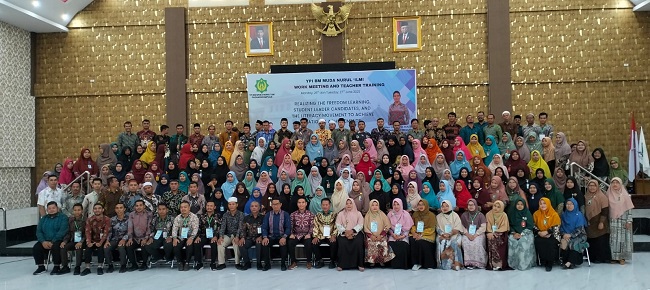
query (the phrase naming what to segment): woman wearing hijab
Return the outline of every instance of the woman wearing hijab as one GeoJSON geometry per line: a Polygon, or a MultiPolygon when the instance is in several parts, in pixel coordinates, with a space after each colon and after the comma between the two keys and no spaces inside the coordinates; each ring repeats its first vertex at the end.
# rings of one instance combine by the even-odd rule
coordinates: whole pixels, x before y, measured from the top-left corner
{"type": "Polygon", "coordinates": [[[345,186],[341,180],[337,180],[334,185],[334,189],[333,193],[331,197],[333,210],[336,214],[337,213],[344,209],[346,200],[350,199],[349,198],[348,196],[348,192],[345,187],[345,186]]]}
{"type": "Polygon", "coordinates": [[[504,162],[504,160],[500,154],[494,154],[490,163],[486,163],[488,164],[488,168],[492,174],[494,174],[497,168],[501,168],[504,172],[506,176],[506,177],[510,177],[509,171],[504,162]]]}
{"type": "Polygon", "coordinates": [[[564,192],[566,184],[567,178],[566,174],[563,168],[558,167],[554,169],[553,179],[556,187],[560,192],[564,192]]]}
{"type": "Polygon", "coordinates": [[[180,170],[185,170],[187,165],[189,161],[195,159],[195,154],[192,152],[191,147],[192,149],[192,144],[188,143],[184,145],[181,147],[180,157],[177,165],[180,170]]]}
{"type": "Polygon", "coordinates": [[[388,244],[393,251],[395,256],[391,262],[392,269],[408,269],[409,263],[409,231],[414,225],[413,220],[407,211],[403,210],[402,200],[399,198],[392,199],[392,209],[387,216],[390,222],[390,229],[389,233],[388,244]]]}
{"type": "Polygon", "coordinates": [[[97,166],[101,168],[101,167],[105,165],[109,165],[111,169],[112,168],[115,167],[117,161],[117,157],[116,156],[112,150],[109,144],[103,143],[105,144],[100,144],[99,148],[100,150],[99,155],[97,159],[97,166]]]}
{"type": "Polygon", "coordinates": [[[496,139],[493,135],[488,135],[485,140],[483,147],[486,156],[484,159],[485,164],[489,164],[492,162],[494,154],[500,154],[500,150],[497,144],[496,139]]]}
{"type": "Polygon", "coordinates": [[[221,150],[222,152],[221,144],[218,142],[216,142],[211,149],[209,154],[208,159],[210,163],[213,168],[217,166],[217,160],[220,155],[221,157],[221,150]]]}
{"type": "Polygon", "coordinates": [[[334,164],[334,160],[338,159],[339,153],[337,147],[332,138],[328,138],[323,150],[323,157],[328,160],[329,163],[333,165],[334,164]]]}
{"type": "Polygon", "coordinates": [[[427,154],[424,148],[423,149],[420,140],[416,139],[415,138],[412,142],[413,154],[415,160],[414,161],[412,165],[415,167],[416,165],[419,161],[419,156],[423,155],[426,156],[427,156],[427,154]]]}
{"type": "Polygon", "coordinates": [[[403,210],[407,211],[406,206],[407,202],[406,201],[406,195],[403,190],[402,186],[399,184],[391,184],[391,189],[389,192],[389,200],[394,200],[395,198],[399,198],[402,202],[402,206],[403,210]]]}
{"type": "MultiPolygon", "coordinates": [[[[373,181],[375,182],[371,182],[373,191],[368,195],[369,200],[376,200],[379,202],[380,210],[381,210],[385,213],[389,213],[388,196],[388,192],[384,190],[382,181],[378,179],[377,179],[373,181]]],[[[390,190],[390,186],[388,186],[388,190],[390,190]]]]}
{"type": "Polygon", "coordinates": [[[563,194],[558,191],[555,187],[553,179],[548,178],[544,183],[544,197],[549,199],[551,205],[555,210],[557,212],[562,213],[564,206],[564,199],[563,194]]]}
{"type": "Polygon", "coordinates": [[[391,164],[396,163],[403,154],[404,152],[402,148],[399,144],[397,137],[394,135],[390,135],[388,141],[387,148],[390,159],[391,164]]]}
{"type": "Polygon", "coordinates": [[[370,138],[365,138],[367,139],[363,140],[364,148],[363,152],[368,154],[370,158],[370,160],[373,164],[377,164],[378,162],[377,157],[378,159],[378,154],[372,139],[370,138]]]}
{"type": "Polygon", "coordinates": [[[164,174],[160,176],[160,179],[158,184],[155,189],[154,194],[160,199],[164,193],[170,191],[169,180],[170,182],[168,174],[164,174]]]}
{"type": "Polygon", "coordinates": [[[481,178],[477,177],[473,178],[471,187],[469,190],[472,198],[476,200],[478,206],[480,211],[485,214],[491,209],[485,206],[486,203],[491,202],[490,194],[488,193],[486,188],[485,188],[481,178]]]}
{"type": "Polygon", "coordinates": [[[292,152],[291,153],[291,158],[296,165],[302,158],[305,154],[306,156],[305,146],[304,142],[300,139],[299,139],[295,141],[295,146],[292,152]]]}
{"type": "Polygon", "coordinates": [[[222,184],[226,182],[227,176],[227,174],[230,170],[227,164],[226,158],[223,156],[218,156],[217,159],[216,166],[213,171],[216,177],[217,181],[217,187],[221,187],[222,184]]]}
{"type": "Polygon", "coordinates": [[[338,264],[337,271],[341,271],[344,269],[358,268],[358,270],[363,272],[365,270],[363,266],[365,253],[364,252],[364,237],[363,233],[364,227],[364,219],[362,215],[357,209],[354,201],[350,198],[346,199],[344,207],[342,211],[337,214],[336,223],[339,235],[337,239],[338,249],[338,255],[337,260],[338,264]]]}
{"type": "Polygon", "coordinates": [[[505,163],[505,165],[507,169],[508,174],[511,176],[515,175],[516,176],[517,171],[521,169],[524,170],[527,179],[530,175],[530,170],[527,164],[521,157],[518,150],[512,150],[511,153],[510,157],[505,163]]]}
{"type": "Polygon", "coordinates": [[[433,164],[437,158],[438,154],[442,154],[444,159],[444,155],[442,152],[435,139],[436,138],[429,138],[429,143],[425,151],[430,163],[433,164]]]}
{"type": "Polygon", "coordinates": [[[429,210],[433,212],[437,212],[440,208],[440,204],[438,200],[438,198],[434,190],[433,191],[433,186],[428,182],[424,182],[422,185],[422,190],[420,193],[421,198],[426,200],[431,208],[429,210]]]}
{"type": "Polygon", "coordinates": [[[102,184],[105,188],[108,184],[107,181],[110,176],[112,176],[111,166],[108,164],[104,164],[100,169],[99,178],[102,179],[102,184]]]}
{"type": "Polygon", "coordinates": [[[383,139],[379,139],[376,146],[377,155],[377,159],[376,164],[379,165],[382,161],[383,156],[385,155],[389,155],[389,154],[386,143],[383,139]]]}
{"type": "MultiPolygon", "coordinates": [[[[273,158],[271,156],[267,156],[265,160],[264,160],[260,169],[262,171],[266,172],[271,180],[273,182],[277,182],[278,174],[278,169],[273,162],[273,158]]],[[[261,172],[260,175],[261,177],[261,172]]]]}
{"type": "Polygon", "coordinates": [[[617,177],[623,181],[623,186],[626,187],[628,182],[628,172],[624,169],[621,166],[618,157],[612,157],[610,161],[610,170],[609,179],[607,180],[611,180],[615,177],[617,177]]]}
{"type": "Polygon", "coordinates": [[[280,178],[280,174],[283,172],[287,172],[286,173],[290,179],[291,179],[295,178],[297,169],[295,164],[293,162],[290,154],[285,154],[279,167],[278,168],[278,178],[280,178]]]}
{"type": "Polygon", "coordinates": [[[450,168],[453,179],[457,179],[459,175],[461,168],[466,168],[470,169],[470,173],[472,171],[471,168],[472,168],[470,164],[466,159],[466,157],[465,153],[461,150],[460,150],[456,152],[456,159],[452,162],[450,164],[450,168]]]}
{"type": "Polygon", "coordinates": [[[470,155],[468,155],[468,158],[478,157],[482,159],[486,158],[487,156],[483,147],[479,142],[477,134],[472,134],[470,137],[470,142],[466,146],[470,153],[470,155]]]}
{"type": "Polygon", "coordinates": [[[309,211],[313,213],[315,215],[322,211],[321,203],[323,199],[327,198],[327,196],[323,187],[319,185],[320,186],[317,186],[314,194],[309,203],[309,211]]]}
{"type": "Polygon", "coordinates": [[[233,171],[229,171],[226,175],[226,182],[223,183],[221,187],[224,196],[226,200],[233,196],[235,189],[236,186],[239,182],[235,172],[233,171]]]}
{"type": "Polygon", "coordinates": [[[319,140],[318,135],[314,134],[313,133],[310,137],[310,141],[307,143],[306,148],[306,152],[309,157],[310,160],[315,160],[316,158],[323,157],[324,153],[324,151],[323,146],[319,140]]]}
{"type": "Polygon", "coordinates": [[[441,143],[440,147],[443,154],[447,163],[451,163],[454,159],[455,157],[454,148],[448,139],[444,139],[441,143]]]}
{"type": "Polygon", "coordinates": [[[556,168],[555,163],[556,165],[555,154],[555,148],[553,142],[550,137],[544,137],[541,141],[543,150],[542,152],[542,156],[543,158],[547,163],[551,172],[554,172],[555,168],[556,168]]]}
{"type": "Polygon", "coordinates": [[[510,211],[515,205],[515,201],[518,197],[525,201],[525,205],[528,210],[528,204],[525,192],[520,188],[519,183],[516,177],[510,177],[506,186],[505,185],[505,189],[508,199],[508,205],[506,209],[507,212],[510,213],[510,211]]]}
{"type": "Polygon", "coordinates": [[[419,179],[421,180],[425,178],[426,174],[426,169],[430,167],[431,167],[431,165],[428,158],[426,154],[421,154],[415,164],[414,167],[419,179]]]}
{"type": "Polygon", "coordinates": [[[458,151],[462,151],[463,152],[466,159],[469,158],[473,157],[472,153],[467,147],[463,140],[460,136],[457,136],[454,141],[453,152],[455,152],[456,156],[458,151]]]}
{"type": "MultiPolygon", "coordinates": [[[[413,152],[413,149],[409,141],[406,136],[400,136],[399,139],[399,145],[402,149],[403,155],[407,155],[409,158],[409,160],[414,160],[415,156],[413,152]]],[[[411,138],[413,138],[412,135],[411,138]]]]}
{"type": "Polygon", "coordinates": [[[370,209],[364,219],[364,223],[363,227],[365,235],[365,241],[366,249],[365,262],[370,264],[372,268],[377,262],[383,267],[385,263],[391,260],[396,256],[394,254],[390,249],[388,245],[388,235],[391,229],[392,225],[386,214],[382,211],[378,200],[373,200],[369,201],[370,209]]]}
{"type": "Polygon", "coordinates": [[[380,169],[376,169],[370,180],[369,184],[373,185],[376,181],[380,181],[382,185],[382,186],[381,190],[385,192],[391,191],[390,190],[390,185],[386,179],[385,179],[381,170],[380,169]]]}
{"type": "Polygon", "coordinates": [[[504,184],[501,182],[501,178],[497,176],[493,176],[490,183],[489,187],[486,189],[489,195],[490,201],[481,206],[489,211],[493,206],[496,201],[501,201],[506,207],[509,200],[506,192],[504,184]]]}
{"type": "Polygon", "coordinates": [[[396,170],[401,172],[402,176],[406,175],[412,170],[414,170],[414,167],[411,165],[409,157],[407,155],[403,155],[400,157],[400,161],[396,169],[396,170]]]}
{"type": "Polygon", "coordinates": [[[510,228],[510,234],[508,240],[508,263],[511,268],[522,271],[527,270],[535,266],[536,262],[535,259],[537,256],[535,250],[535,240],[533,232],[534,226],[534,219],[526,205],[526,200],[516,195],[508,212],[508,216],[510,228]]]}
{"type": "Polygon", "coordinates": [[[416,208],[412,215],[413,221],[413,225],[410,230],[410,237],[409,241],[411,253],[411,260],[413,264],[412,270],[416,271],[422,268],[436,269],[435,249],[437,220],[435,215],[429,211],[429,205],[426,200],[420,200],[418,203],[416,208]]]}
{"type": "MultiPolygon", "coordinates": [[[[163,168],[161,164],[156,161],[155,161],[153,162],[152,162],[148,169],[149,172],[153,173],[155,180],[157,181],[159,180],[161,175],[164,174],[163,168]]],[[[209,174],[210,173],[209,168],[209,166],[207,171],[204,168],[203,172],[207,172],[209,174]]]]}
{"type": "MultiPolygon", "coordinates": [[[[118,181],[121,182],[125,180],[125,177],[127,173],[124,169],[124,167],[121,162],[118,161],[115,167],[115,168],[112,169],[112,175],[117,178],[118,181]]],[[[65,171],[65,170],[61,173],[63,174],[65,171]]]]}
{"type": "Polygon", "coordinates": [[[312,195],[312,190],[306,174],[303,169],[299,169],[296,174],[296,178],[291,182],[291,188],[293,192],[297,186],[301,186],[304,190],[305,191],[305,195],[309,197],[312,195]]]}
{"type": "Polygon", "coordinates": [[[156,150],[157,150],[155,142],[151,141],[150,140],[147,144],[145,152],[140,156],[139,160],[140,160],[144,163],[145,167],[147,167],[154,161],[155,161],[156,154],[156,150]]]}
{"type": "Polygon", "coordinates": [[[414,182],[416,182],[417,188],[421,188],[421,181],[418,176],[416,171],[415,170],[411,170],[404,178],[404,188],[405,192],[408,192],[407,188],[409,183],[413,181],[414,182]]]}
{"type": "Polygon", "coordinates": [[[475,199],[470,199],[468,202],[468,209],[461,215],[460,219],[463,227],[462,234],[461,243],[463,251],[464,266],[468,269],[472,269],[477,268],[481,269],[485,267],[487,259],[485,231],[487,226],[487,221],[483,213],[480,212],[478,204],[475,199]]]}
{"type": "Polygon", "coordinates": [[[340,176],[338,180],[341,180],[345,188],[346,192],[349,192],[351,189],[352,191],[352,184],[354,180],[354,178],[352,176],[351,169],[347,168],[345,168],[340,171],[341,172],[340,176]]]}
{"type": "Polygon", "coordinates": [[[472,197],[467,187],[465,182],[461,180],[457,180],[459,181],[456,181],[454,187],[453,192],[456,198],[456,206],[453,210],[458,212],[462,214],[467,209],[468,203],[467,205],[468,200],[472,197]]]}
{"type": "Polygon", "coordinates": [[[510,229],[508,217],[504,210],[505,206],[503,202],[497,199],[489,212],[486,214],[487,224],[487,235],[488,261],[486,269],[495,271],[508,269],[509,267],[507,263],[508,255],[508,233],[510,229]]]}
{"type": "Polygon", "coordinates": [[[564,132],[558,132],[555,137],[555,147],[554,145],[555,150],[554,154],[556,161],[555,167],[565,168],[570,155],[572,153],[571,148],[567,141],[564,132]]]}
{"type": "MultiPolygon", "coordinates": [[[[435,185],[439,184],[440,180],[433,167],[429,167],[425,169],[425,176],[423,180],[422,178],[422,182],[424,185],[424,182],[428,182],[432,185],[437,184],[435,185]]],[[[437,187],[432,187],[432,190],[437,193],[438,189],[437,187]]]]}
{"type": "Polygon", "coordinates": [[[257,145],[253,151],[251,155],[251,159],[255,159],[258,163],[262,164],[263,158],[264,152],[265,154],[267,144],[267,140],[263,137],[259,137],[257,140],[257,145]]]}
{"type": "Polygon", "coordinates": [[[607,195],[609,204],[609,212],[610,242],[612,261],[618,261],[622,266],[628,260],[632,259],[633,241],[632,222],[633,220],[631,211],[634,207],[633,203],[620,178],[616,177],[612,179],[607,195]]]}
{"type": "Polygon", "coordinates": [[[229,166],[230,170],[234,172],[235,173],[238,180],[243,180],[245,175],[246,171],[248,171],[248,166],[244,163],[244,159],[243,155],[236,155],[238,156],[233,155],[234,159],[230,161],[234,161],[234,164],[231,166],[229,166]]]}
{"type": "Polygon", "coordinates": [[[237,198],[237,209],[242,212],[243,212],[248,201],[251,197],[250,191],[248,191],[248,190],[243,182],[239,182],[236,186],[232,196],[233,197],[237,198]]]}
{"type": "Polygon", "coordinates": [[[539,186],[537,187],[543,190],[546,179],[547,179],[546,174],[542,168],[538,168],[538,169],[534,171],[534,173],[535,175],[531,177],[530,181],[531,183],[535,183],[539,186]]]}
{"type": "Polygon", "coordinates": [[[513,150],[517,150],[513,139],[512,138],[511,134],[507,132],[506,132],[502,134],[501,138],[501,142],[499,142],[498,147],[500,153],[506,160],[509,159],[510,155],[513,150]]]}
{"type": "Polygon", "coordinates": [[[245,144],[241,141],[239,140],[235,142],[232,153],[230,157],[229,167],[232,169],[236,163],[236,161],[237,157],[241,156],[242,158],[242,163],[243,163],[245,151],[245,144]]]}
{"type": "Polygon", "coordinates": [[[577,204],[574,205],[578,208],[578,210],[584,213],[585,200],[585,196],[583,191],[578,184],[577,180],[572,176],[567,177],[565,188],[563,194],[564,199],[567,200],[572,198],[576,199],[577,204]]]}
{"type": "Polygon", "coordinates": [[[231,158],[234,152],[234,146],[232,142],[231,141],[227,141],[224,143],[223,152],[222,150],[221,155],[226,161],[226,165],[229,165],[230,163],[232,158],[231,158]]]}
{"type": "Polygon", "coordinates": [[[334,191],[334,185],[337,180],[338,180],[338,176],[336,174],[335,169],[332,165],[327,168],[326,174],[322,177],[321,185],[324,189],[328,197],[331,197],[334,191]]]}
{"type": "Polygon", "coordinates": [[[393,174],[395,170],[392,163],[391,163],[389,155],[385,154],[381,157],[381,161],[377,169],[381,171],[382,173],[383,178],[385,179],[390,183],[392,179],[393,174]]]}
{"type": "Polygon", "coordinates": [[[138,184],[142,184],[144,181],[144,176],[147,172],[148,171],[144,168],[143,163],[141,160],[135,160],[132,168],[131,172],[134,176],[134,180],[138,181],[138,184]]]}
{"type": "Polygon", "coordinates": [[[446,200],[450,202],[452,207],[452,210],[457,207],[456,202],[456,198],[453,193],[453,185],[456,183],[451,183],[446,180],[441,180],[439,184],[439,191],[437,194],[438,204],[440,204],[441,206],[442,201],[446,200]]]}
{"type": "Polygon", "coordinates": [[[298,162],[296,166],[296,170],[300,170],[302,169],[305,173],[310,172],[312,165],[312,163],[308,155],[303,155],[298,162]]]}
{"type": "Polygon", "coordinates": [[[416,182],[412,181],[407,184],[406,197],[406,206],[405,210],[410,211],[410,212],[415,211],[419,201],[421,200],[421,197],[418,192],[418,186],[416,182]]]}
{"type": "Polygon", "coordinates": [[[253,172],[249,170],[250,171],[246,171],[244,178],[241,182],[245,185],[246,188],[249,193],[256,187],[257,182],[255,179],[253,172]]]}
{"type": "Polygon", "coordinates": [[[179,191],[181,191],[185,193],[188,193],[189,191],[189,185],[191,181],[191,180],[187,173],[183,171],[179,175],[179,191]]]}
{"type": "Polygon", "coordinates": [[[59,177],[59,184],[64,185],[68,185],[75,179],[73,170],[74,166],[74,161],[69,158],[64,161],[63,166],[61,173],[59,177]]]}
{"type": "Polygon", "coordinates": [[[342,158],[339,163],[337,169],[338,172],[342,172],[343,169],[349,169],[349,172],[354,175],[356,174],[356,169],[355,171],[354,165],[350,156],[346,154],[342,156],[342,158]]]}
{"type": "Polygon", "coordinates": [[[597,148],[592,152],[592,156],[594,161],[594,167],[591,173],[598,177],[604,181],[608,181],[607,177],[608,178],[610,174],[610,169],[608,161],[602,148],[597,148]]]}
{"type": "Polygon", "coordinates": [[[523,137],[521,136],[517,136],[515,140],[515,146],[522,160],[527,163],[530,161],[530,155],[531,151],[530,149],[527,145],[523,137]]]}
{"type": "MultiPolygon", "coordinates": [[[[531,158],[527,165],[531,173],[537,171],[537,169],[543,169],[545,174],[546,179],[547,178],[551,178],[552,177],[552,173],[544,159],[542,157],[539,151],[535,150],[534,149],[531,153],[531,158]]],[[[531,179],[536,177],[531,175],[531,179]]],[[[530,132],[533,133],[535,132],[530,132]]]]}
{"type": "Polygon", "coordinates": [[[584,250],[588,247],[586,230],[587,222],[584,216],[580,211],[576,200],[572,198],[566,199],[566,209],[561,216],[561,221],[560,232],[562,239],[560,242],[561,254],[564,269],[573,269],[577,265],[582,264],[584,250]]]}
{"type": "Polygon", "coordinates": [[[437,261],[443,270],[453,269],[459,271],[464,264],[463,259],[462,252],[460,251],[462,234],[464,229],[462,225],[461,219],[456,212],[453,211],[450,201],[443,200],[441,204],[441,213],[436,216],[437,224],[436,230],[437,234],[437,261]]]}
{"type": "Polygon", "coordinates": [[[99,172],[99,168],[96,163],[92,160],[90,150],[86,148],[83,148],[80,153],[80,155],[76,162],[75,162],[72,170],[74,174],[75,178],[87,171],[92,175],[97,176],[99,172]]]}
{"type": "Polygon", "coordinates": [[[369,194],[363,193],[361,185],[358,180],[354,180],[352,184],[352,188],[348,194],[348,197],[354,201],[356,206],[363,215],[367,213],[369,209],[369,194]]]}
{"type": "Polygon", "coordinates": [[[267,189],[270,184],[274,184],[268,172],[264,171],[261,171],[259,180],[257,182],[255,187],[256,187],[260,188],[261,194],[265,196],[267,189]]]}
{"type": "Polygon", "coordinates": [[[307,177],[307,180],[310,185],[311,192],[307,192],[307,196],[313,197],[317,188],[321,185],[322,179],[317,166],[312,166],[310,172],[307,177]]]}
{"type": "Polygon", "coordinates": [[[262,194],[260,188],[256,187],[254,187],[251,195],[249,199],[246,203],[244,209],[244,214],[246,215],[250,215],[251,213],[250,207],[253,202],[257,202],[261,207],[262,201],[262,194]]]}
{"type": "Polygon", "coordinates": [[[358,181],[361,188],[362,193],[368,195],[372,190],[370,184],[365,180],[367,180],[366,175],[362,172],[358,172],[356,175],[356,179],[354,180],[358,181]]]}
{"type": "Polygon", "coordinates": [[[221,218],[223,215],[228,209],[227,204],[228,206],[228,203],[221,188],[216,188],[214,189],[212,202],[213,200],[215,204],[215,212],[217,215],[217,217],[220,225],[221,218]]]}
{"type": "Polygon", "coordinates": [[[560,234],[559,230],[561,223],[560,217],[551,205],[551,202],[548,198],[544,197],[539,200],[539,208],[533,215],[535,226],[534,230],[535,238],[535,248],[539,258],[541,265],[545,266],[546,271],[550,272],[554,263],[557,259],[558,248],[559,244],[560,234]]]}
{"type": "Polygon", "coordinates": [[[481,168],[484,172],[484,176],[480,176],[484,179],[484,183],[486,180],[490,180],[494,172],[488,167],[484,164],[482,159],[480,157],[476,156],[471,158],[471,167],[466,167],[469,168],[471,173],[472,173],[472,177],[477,177],[481,168]]]}
{"type": "Polygon", "coordinates": [[[450,169],[449,165],[446,160],[444,154],[440,153],[438,154],[437,154],[435,159],[433,163],[432,164],[432,168],[433,166],[435,172],[439,179],[441,179],[443,175],[444,170],[450,169]]]}
{"type": "Polygon", "coordinates": [[[525,145],[529,148],[530,152],[534,151],[543,152],[543,148],[541,140],[539,140],[538,135],[534,130],[530,130],[532,131],[529,131],[525,139],[525,145]]]}
{"type": "MultiPolygon", "coordinates": [[[[593,157],[588,152],[588,145],[586,141],[580,139],[576,146],[576,150],[571,152],[569,156],[568,162],[569,164],[574,162],[578,165],[586,169],[590,172],[593,170],[595,161],[593,157]]],[[[582,170],[578,170],[574,172],[574,176],[579,182],[581,187],[586,187],[585,181],[585,174],[582,170]]]]}
{"type": "Polygon", "coordinates": [[[362,172],[363,172],[367,179],[366,181],[370,181],[370,179],[372,175],[376,168],[375,164],[372,160],[370,156],[371,155],[366,152],[364,152],[362,156],[360,161],[355,167],[357,173],[362,172]]]}

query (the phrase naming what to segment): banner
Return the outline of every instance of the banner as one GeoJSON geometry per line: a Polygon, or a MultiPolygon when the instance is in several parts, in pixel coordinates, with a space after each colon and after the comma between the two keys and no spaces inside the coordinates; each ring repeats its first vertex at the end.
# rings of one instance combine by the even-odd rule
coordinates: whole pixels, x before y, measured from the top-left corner
{"type": "Polygon", "coordinates": [[[319,119],[332,120],[336,122],[338,118],[344,118],[346,122],[350,120],[365,121],[368,129],[376,127],[376,120],[382,117],[385,121],[385,127],[391,128],[393,120],[399,120],[403,128],[410,128],[410,119],[417,118],[416,75],[415,70],[380,70],[378,71],[328,72],[273,74],[247,74],[247,80],[249,119],[251,123],[257,120],[268,120],[273,123],[276,130],[280,128],[280,118],[287,118],[289,122],[289,129],[292,130],[291,123],[302,118],[308,119],[310,129],[318,129],[317,123],[319,119]]]}

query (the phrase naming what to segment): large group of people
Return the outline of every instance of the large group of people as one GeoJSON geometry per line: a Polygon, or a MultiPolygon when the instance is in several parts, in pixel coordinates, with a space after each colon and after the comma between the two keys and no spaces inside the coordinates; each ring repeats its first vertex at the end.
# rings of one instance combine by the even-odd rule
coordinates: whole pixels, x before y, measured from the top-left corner
{"type": "Polygon", "coordinates": [[[38,243],[33,247],[37,275],[45,272],[46,252],[50,252],[54,267],[50,273],[88,275],[93,254],[98,255],[97,274],[114,272],[113,255],[119,253],[120,272],[148,269],[149,262],[177,260],[179,271],[202,270],[207,247],[212,271],[226,268],[226,250],[232,247],[236,269],[251,269],[254,257],[257,270],[269,271],[273,247],[279,249],[281,271],[298,268],[296,247],[303,247],[307,269],[325,267],[324,257],[329,257],[329,268],[338,270],[383,267],[418,270],[422,268],[460,269],[525,270],[540,264],[549,272],[556,264],[571,270],[583,262],[583,254],[588,248],[592,263],[624,263],[632,256],[632,202],[626,189],[627,175],[616,157],[607,159],[601,147],[589,152],[587,140],[570,144],[563,132],[555,132],[545,113],[525,116],[526,124],[506,110],[502,115],[503,121],[497,125],[495,115],[478,112],[476,121],[468,114],[465,126],[458,125],[454,111],[448,114],[449,123],[441,127],[439,118],[424,121],[423,129],[415,118],[408,125],[395,121],[389,130],[381,117],[369,132],[364,121],[319,121],[315,130],[308,128],[308,119],[293,122],[293,130],[288,129],[289,121],[284,118],[276,131],[268,121],[256,121],[254,133],[248,123],[238,130],[232,121],[225,121],[225,130],[218,134],[215,124],[208,127],[208,135],[202,135],[200,124],[194,124],[192,134],[186,137],[184,125],[176,125],[176,134],[170,136],[166,124],[161,126],[159,135],[150,130],[150,121],[142,121],[142,130],[132,133],[132,122],[126,122],[115,143],[100,145],[96,160],[88,147],[81,150],[78,160],[67,159],[44,174],[37,191],[41,219],[37,229],[38,243]],[[576,163],[591,173],[580,171],[568,175],[568,165],[576,163]],[[74,265],[68,266],[68,252],[75,252],[74,265]]]}

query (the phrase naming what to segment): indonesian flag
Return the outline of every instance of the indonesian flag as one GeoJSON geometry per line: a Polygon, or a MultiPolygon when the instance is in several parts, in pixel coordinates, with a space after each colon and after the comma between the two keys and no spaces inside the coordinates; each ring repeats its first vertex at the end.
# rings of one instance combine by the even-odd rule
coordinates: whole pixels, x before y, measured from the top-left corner
{"type": "Polygon", "coordinates": [[[635,178],[639,170],[638,147],[638,141],[635,120],[632,112],[631,123],[631,130],[629,148],[628,171],[628,179],[631,183],[635,178]]]}
{"type": "Polygon", "coordinates": [[[643,129],[641,126],[640,134],[637,147],[638,157],[637,159],[640,165],[639,171],[640,170],[642,170],[645,174],[650,176],[650,162],[647,150],[647,148],[643,131],[643,129]]]}

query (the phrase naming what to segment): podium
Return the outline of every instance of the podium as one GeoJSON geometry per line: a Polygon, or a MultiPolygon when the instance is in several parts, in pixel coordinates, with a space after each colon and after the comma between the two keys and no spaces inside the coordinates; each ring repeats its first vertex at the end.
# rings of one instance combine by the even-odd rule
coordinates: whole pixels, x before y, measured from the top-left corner
{"type": "Polygon", "coordinates": [[[644,179],[638,178],[634,180],[635,194],[640,195],[650,195],[650,179],[644,179]]]}

